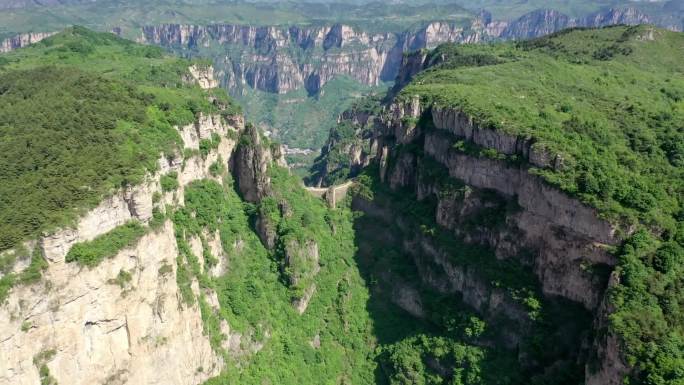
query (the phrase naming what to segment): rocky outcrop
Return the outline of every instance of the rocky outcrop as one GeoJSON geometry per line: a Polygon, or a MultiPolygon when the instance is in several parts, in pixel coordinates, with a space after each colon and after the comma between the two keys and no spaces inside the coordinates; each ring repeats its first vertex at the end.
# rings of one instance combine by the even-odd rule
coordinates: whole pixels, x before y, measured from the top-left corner
{"type": "MultiPolygon", "coordinates": [[[[364,139],[374,150],[371,155],[379,165],[381,179],[395,190],[413,190],[418,200],[433,199],[436,203],[435,220],[442,228],[450,230],[458,240],[492,249],[498,260],[512,260],[531,269],[539,283],[541,291],[546,299],[561,298],[579,304],[597,316],[597,321],[601,323],[608,277],[604,275],[617,264],[608,249],[619,242],[614,226],[599,217],[596,211],[545,182],[541,178],[529,172],[530,167],[563,168],[563,156],[551,152],[531,137],[513,136],[488,127],[481,126],[457,108],[422,107],[416,97],[406,101],[392,103],[374,115],[346,116],[351,122],[372,122],[373,132],[364,139]],[[477,155],[459,150],[452,145],[458,141],[466,141],[477,147],[492,149],[501,154],[514,155],[526,161],[522,164],[477,155]],[[435,128],[423,131],[424,125],[415,125],[418,119],[430,120],[435,128]],[[478,225],[477,221],[494,215],[497,222],[478,225]],[[448,187],[448,177],[463,188],[448,187]],[[417,152],[409,149],[416,146],[421,147],[417,152]],[[444,175],[440,174],[439,168],[444,168],[444,175]]],[[[508,305],[500,310],[489,307],[491,303],[512,303],[493,300],[485,293],[495,295],[488,281],[478,281],[476,271],[465,269],[440,256],[439,247],[419,240],[403,246],[406,252],[424,260],[416,262],[422,281],[441,292],[462,294],[463,301],[483,314],[494,314],[498,311],[508,319],[525,319],[517,316],[524,313],[508,305]]],[[[616,383],[627,371],[619,354],[618,339],[606,334],[603,341],[595,343],[601,360],[600,367],[586,376],[592,383],[616,383]]],[[[513,334],[504,339],[513,346],[517,342],[513,334]]]]}
{"type": "Polygon", "coordinates": [[[599,27],[611,25],[622,25],[652,24],[656,22],[658,18],[652,17],[637,9],[632,7],[625,8],[612,8],[605,11],[595,13],[579,19],[577,24],[584,27],[599,27]]]}
{"type": "Polygon", "coordinates": [[[30,32],[28,33],[18,34],[18,35],[5,39],[0,42],[0,53],[4,53],[30,45],[38,42],[57,33],[58,32],[30,32]]]}
{"type": "MultiPolygon", "coordinates": [[[[545,294],[550,295],[559,295],[580,303],[589,309],[595,309],[603,296],[604,284],[586,270],[591,266],[613,266],[616,262],[607,252],[605,242],[615,243],[610,227],[592,215],[592,211],[523,171],[505,168],[490,160],[477,160],[458,154],[443,155],[433,149],[427,153],[447,165],[451,176],[479,188],[492,189],[508,197],[514,197],[523,210],[507,219],[524,236],[517,241],[518,247],[530,250],[535,256],[533,264],[545,294]]],[[[428,139],[426,143],[426,147],[435,145],[435,139],[428,139]]],[[[495,248],[499,243],[496,239],[491,242],[495,248]]]]}
{"type": "Polygon", "coordinates": [[[528,13],[513,21],[502,30],[501,37],[509,39],[527,39],[546,35],[565,28],[576,26],[576,22],[566,15],[554,10],[548,9],[544,9],[528,13]]]}
{"type": "MultiPolygon", "coordinates": [[[[437,227],[452,233],[454,242],[485,249],[494,254],[492,262],[455,259],[460,252],[443,248],[445,234],[433,239],[430,227],[418,228],[402,225],[401,213],[384,211],[359,196],[354,198],[353,207],[372,219],[403,230],[394,235],[392,244],[401,245],[401,250],[412,258],[419,280],[408,282],[389,276],[379,278],[395,304],[416,317],[427,317],[418,288],[427,288],[443,295],[456,297],[490,323],[499,323],[505,318],[507,327],[490,342],[509,349],[521,349],[519,360],[523,366],[534,365],[524,353],[526,336],[535,328],[534,312],[515,292],[490,275],[496,265],[517,267],[516,273],[532,282],[544,308],[572,306],[582,316],[594,315],[598,323],[606,323],[603,309],[608,282],[607,274],[617,262],[608,250],[619,242],[614,227],[598,216],[596,211],[552,186],[531,172],[529,168],[563,168],[563,155],[551,152],[532,137],[510,135],[481,125],[458,109],[422,106],[418,97],[395,101],[379,110],[350,110],[341,116],[342,123],[355,127],[355,141],[366,149],[367,161],[379,165],[380,180],[401,194],[412,191],[418,201],[429,200],[437,227]],[[452,146],[458,141],[467,141],[475,147],[494,149],[498,154],[513,155],[526,162],[511,163],[460,150],[452,146]]],[[[603,339],[595,341],[592,350],[598,352],[599,367],[590,370],[587,363],[586,383],[618,383],[628,371],[620,354],[618,338],[609,334],[601,334],[603,339]]],[[[558,322],[558,333],[576,333],[577,341],[560,349],[582,365],[593,360],[584,358],[592,342],[587,336],[590,324],[585,320],[581,330],[571,323],[558,322]]],[[[331,140],[328,152],[337,145],[331,140]]],[[[421,54],[416,61],[425,62],[421,54]]]]}
{"type": "Polygon", "coordinates": [[[242,133],[239,145],[232,163],[232,169],[236,179],[238,190],[245,200],[256,203],[269,194],[271,190],[270,182],[270,178],[268,174],[268,167],[273,160],[273,156],[270,149],[262,145],[262,139],[256,127],[248,124],[246,130],[242,133]]]}
{"type": "Polygon", "coordinates": [[[572,18],[560,12],[549,9],[537,10],[524,15],[517,19],[510,22],[503,28],[498,36],[505,39],[525,39],[543,36],[566,28],[579,27],[595,28],[623,24],[627,25],[648,24],[655,24],[676,31],[681,31],[684,26],[681,21],[671,20],[667,17],[652,16],[634,7],[625,7],[623,8],[612,8],[593,13],[580,18],[572,18]]]}
{"type": "Polygon", "coordinates": [[[381,48],[390,37],[385,36],[364,51],[350,51],[342,53],[349,44],[369,44],[371,39],[364,33],[356,33],[349,27],[340,25],[312,28],[290,27],[259,27],[219,24],[207,26],[175,25],[148,26],[143,28],[142,41],[165,46],[196,50],[216,44],[239,47],[241,52],[236,56],[224,56],[218,63],[222,72],[224,84],[235,91],[245,86],[271,92],[284,93],[305,87],[314,93],[335,74],[346,74],[362,82],[370,84],[378,84],[382,66],[377,65],[383,58],[384,48],[381,48]],[[292,50],[310,52],[313,56],[304,61],[296,62],[297,58],[289,54],[292,50]]]}
{"type": "Polygon", "coordinates": [[[193,65],[189,67],[189,72],[194,80],[199,84],[201,88],[205,89],[209,89],[218,87],[219,83],[214,76],[214,70],[212,66],[207,66],[193,65]]]}
{"type": "MultiPolygon", "coordinates": [[[[411,122],[422,110],[415,100],[390,105],[378,123],[377,137],[371,140],[381,143],[375,157],[382,162],[385,146],[391,153],[393,143],[411,143],[420,137],[424,154],[441,164],[452,178],[479,189],[493,190],[507,199],[513,200],[520,210],[506,217],[507,227],[517,234],[516,248],[511,249],[503,234],[493,235],[485,242],[497,251],[497,257],[504,259],[516,255],[521,250],[528,250],[535,257],[530,261],[520,261],[532,265],[546,295],[557,295],[582,304],[588,309],[596,309],[603,297],[605,281],[589,273],[589,266],[612,266],[616,263],[606,250],[608,245],[616,245],[615,229],[607,222],[598,218],[596,211],[544,182],[540,177],[530,174],[526,167],[509,164],[504,161],[462,153],[451,147],[456,140],[466,140],[483,147],[494,149],[503,154],[520,154],[533,165],[539,167],[560,167],[559,156],[541,156],[533,154],[542,152],[531,138],[514,137],[492,129],[480,127],[459,110],[434,108],[427,112],[437,130],[424,133],[419,132],[411,122]]],[[[392,188],[407,187],[437,195],[440,212],[436,218],[445,226],[451,223],[450,216],[460,216],[458,209],[448,214],[447,211],[455,206],[446,201],[449,195],[441,194],[433,187],[421,185],[420,176],[416,169],[419,162],[408,154],[399,157],[394,153],[391,168],[381,173],[392,188]]]]}
{"type": "Polygon", "coordinates": [[[161,176],[173,172],[177,173],[181,189],[171,193],[166,198],[168,203],[183,204],[183,187],[195,180],[213,178],[209,170],[212,164],[221,159],[225,161],[230,160],[236,142],[226,137],[228,131],[238,132],[242,127],[232,127],[218,115],[201,115],[195,123],[179,129],[185,148],[199,149],[199,140],[211,138],[212,133],[220,134],[221,140],[216,151],[212,151],[205,157],[198,155],[182,160],[179,155],[159,158],[160,172],[153,175],[148,175],[143,183],[120,190],[104,200],[95,208],[84,215],[74,228],[67,228],[41,238],[41,246],[45,256],[50,262],[57,263],[63,261],[69,249],[76,243],[88,241],[132,220],[137,220],[146,224],[152,217],[154,195],[162,192],[160,182],[161,176]]]}
{"type": "MultiPolygon", "coordinates": [[[[609,327],[608,317],[614,310],[607,297],[604,298],[598,311],[598,315],[594,322],[594,330],[596,330],[596,338],[592,345],[594,355],[585,370],[586,385],[619,385],[624,383],[623,379],[630,374],[631,370],[627,363],[621,348],[621,343],[619,338],[609,327]]],[[[610,276],[609,288],[614,287],[619,283],[619,275],[614,272],[610,276]]]]}
{"type": "Polygon", "coordinates": [[[457,109],[435,107],[431,109],[432,120],[436,128],[444,130],[458,137],[473,143],[478,146],[496,150],[499,154],[512,155],[518,155],[535,167],[558,169],[562,168],[563,158],[561,154],[552,154],[539,143],[536,143],[532,137],[513,136],[488,127],[482,127],[466,114],[457,109]]]}
{"type": "Polygon", "coordinates": [[[309,240],[302,242],[295,239],[290,239],[285,242],[284,249],[285,253],[285,271],[289,281],[290,287],[302,288],[301,294],[296,296],[293,300],[293,305],[299,314],[303,314],[307,307],[316,290],[316,286],[313,282],[314,278],[320,270],[319,258],[319,248],[317,243],[313,240],[309,240]]]}
{"type": "MultiPolygon", "coordinates": [[[[505,319],[509,322],[505,336],[501,342],[508,348],[515,349],[532,322],[524,305],[512,297],[506,288],[492,286],[490,281],[473,265],[458,263],[449,251],[429,236],[413,230],[411,220],[392,210],[356,196],[353,201],[354,209],[361,211],[375,221],[399,228],[400,232],[389,234],[392,242],[396,242],[407,255],[411,257],[421,282],[398,282],[388,274],[383,278],[392,289],[392,297],[396,304],[420,319],[424,313],[420,305],[421,301],[415,287],[425,286],[443,295],[458,295],[464,303],[473,308],[486,319],[492,321],[505,319]]],[[[470,213],[462,212],[465,217],[478,215],[477,210],[470,213]]]]}
{"type": "Polygon", "coordinates": [[[392,95],[396,95],[399,91],[409,84],[413,77],[425,69],[426,67],[427,50],[419,50],[403,55],[401,64],[391,92],[392,95]]]}
{"type": "Polygon", "coordinates": [[[364,167],[368,165],[374,156],[377,147],[371,144],[371,134],[378,123],[378,118],[373,111],[355,107],[343,112],[338,119],[338,126],[331,129],[327,142],[321,150],[321,154],[316,160],[311,170],[311,174],[304,182],[311,187],[310,191],[321,196],[331,196],[324,187],[337,183],[339,178],[343,180],[357,175],[364,167]],[[353,134],[345,133],[339,135],[338,130],[349,130],[353,130],[353,134]]]}

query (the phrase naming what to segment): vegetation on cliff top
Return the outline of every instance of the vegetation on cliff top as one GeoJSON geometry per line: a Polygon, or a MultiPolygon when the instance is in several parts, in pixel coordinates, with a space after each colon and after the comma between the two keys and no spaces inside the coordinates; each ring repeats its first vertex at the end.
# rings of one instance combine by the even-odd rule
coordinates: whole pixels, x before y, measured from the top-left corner
{"type": "Polygon", "coordinates": [[[546,180],[597,208],[608,218],[633,223],[640,220],[662,230],[672,230],[675,226],[674,218],[682,209],[684,170],[684,75],[684,34],[666,31],[647,26],[621,27],[594,30],[569,30],[531,41],[483,46],[441,47],[452,54],[446,62],[420,74],[402,92],[400,97],[421,96],[426,104],[459,109],[474,117],[477,123],[512,135],[534,138],[537,147],[562,156],[564,165],[559,170],[543,169],[537,170],[546,180]],[[486,57],[489,65],[482,67],[469,64],[474,56],[486,57]]]}
{"type": "Polygon", "coordinates": [[[680,383],[684,378],[684,319],[681,309],[684,305],[682,270],[684,263],[684,93],[684,34],[665,31],[646,26],[628,27],[621,26],[596,30],[569,30],[531,41],[487,46],[444,46],[431,54],[446,57],[443,62],[417,76],[400,94],[400,99],[420,95],[425,104],[458,109],[473,117],[479,125],[516,136],[533,138],[536,146],[562,158],[562,167],[531,170],[552,184],[596,208],[608,219],[638,229],[616,251],[619,262],[609,296],[613,308],[608,329],[597,332],[615,334],[620,338],[627,363],[634,368],[626,382],[656,385],[680,383]],[[485,67],[480,67],[473,55],[490,55],[485,67]]]}
{"type": "Polygon", "coordinates": [[[130,221],[90,241],[74,244],[65,257],[66,262],[76,262],[84,266],[94,267],[106,258],[112,257],[122,249],[128,246],[132,246],[141,237],[145,234],[146,230],[138,221],[130,221]]]}
{"type": "Polygon", "coordinates": [[[0,250],[11,248],[21,241],[38,235],[42,232],[72,223],[83,210],[96,205],[103,196],[120,187],[139,182],[148,171],[155,170],[160,154],[173,152],[182,141],[173,126],[192,122],[199,112],[218,112],[219,107],[209,102],[206,91],[184,82],[190,62],[165,55],[160,48],[139,45],[107,33],[96,33],[80,27],[74,27],[28,48],[0,56],[0,178],[3,182],[0,186],[0,250]]]}

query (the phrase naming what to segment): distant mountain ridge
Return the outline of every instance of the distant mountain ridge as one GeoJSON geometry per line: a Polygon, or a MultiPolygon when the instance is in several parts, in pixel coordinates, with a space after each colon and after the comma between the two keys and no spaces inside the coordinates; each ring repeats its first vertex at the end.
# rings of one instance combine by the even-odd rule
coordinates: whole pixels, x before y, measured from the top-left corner
{"type": "Polygon", "coordinates": [[[304,88],[313,95],[335,76],[346,75],[364,85],[377,86],[382,82],[394,80],[397,76],[404,52],[434,47],[445,42],[476,43],[499,39],[514,40],[538,37],[571,27],[600,27],[619,24],[656,24],[675,31],[682,31],[682,25],[664,24],[634,7],[609,9],[579,18],[573,18],[554,10],[540,9],[510,22],[494,20],[488,12],[482,11],[467,24],[444,21],[433,21],[419,28],[389,33],[372,33],[341,24],[317,27],[303,26],[276,26],[262,27],[226,24],[199,25],[177,24],[149,25],[141,29],[139,41],[175,49],[191,55],[220,46],[230,55],[221,53],[214,58],[223,73],[223,84],[235,95],[246,86],[259,90],[280,94],[304,88]]]}
{"type": "Polygon", "coordinates": [[[552,9],[541,9],[527,14],[509,23],[499,37],[507,39],[522,39],[538,37],[564,29],[574,27],[599,27],[622,24],[628,25],[645,24],[654,24],[675,31],[682,31],[683,25],[674,21],[651,16],[633,7],[625,8],[611,8],[607,10],[593,13],[581,18],[573,18],[552,9]]]}

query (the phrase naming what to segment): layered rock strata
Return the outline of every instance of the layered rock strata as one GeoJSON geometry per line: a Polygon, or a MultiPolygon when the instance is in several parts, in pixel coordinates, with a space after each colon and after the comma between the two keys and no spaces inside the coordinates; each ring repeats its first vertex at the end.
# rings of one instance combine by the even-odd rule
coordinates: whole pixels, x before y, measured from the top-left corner
{"type": "Polygon", "coordinates": [[[598,27],[610,25],[654,23],[673,30],[681,30],[684,26],[672,20],[650,16],[634,7],[603,10],[580,18],[572,18],[554,10],[538,10],[509,21],[493,20],[490,14],[483,11],[465,23],[438,21],[430,22],[417,29],[379,33],[369,33],[350,26],[339,24],[317,27],[292,26],[288,27],[268,26],[261,27],[225,24],[200,25],[180,24],[151,25],[142,28],[140,41],[181,50],[191,54],[206,52],[214,56],[222,84],[234,94],[240,94],[246,86],[259,90],[281,94],[304,88],[311,94],[316,94],[328,81],[343,74],[365,85],[375,85],[395,79],[400,70],[407,69],[402,64],[404,53],[433,47],[446,42],[474,43],[498,39],[523,39],[537,37],[571,27],[598,27]],[[214,54],[217,46],[222,46],[220,55],[214,54]]]}
{"type": "MultiPolygon", "coordinates": [[[[417,97],[387,105],[380,112],[354,111],[343,114],[341,118],[356,128],[355,146],[347,146],[348,156],[357,167],[364,167],[373,162],[378,163],[381,180],[393,190],[412,191],[419,200],[429,199],[435,202],[434,221],[461,241],[491,249],[499,260],[510,260],[532,270],[543,295],[548,300],[562,299],[582,306],[596,317],[594,330],[604,330],[608,312],[605,294],[610,281],[605,273],[611,271],[617,262],[609,249],[620,242],[615,227],[599,217],[596,210],[567,195],[530,172],[530,168],[563,168],[563,157],[546,149],[530,137],[518,137],[481,126],[457,108],[443,108],[422,105],[417,97]],[[452,145],[460,141],[465,141],[476,147],[489,149],[503,155],[513,155],[524,161],[515,163],[462,151],[452,145]],[[468,218],[481,217],[489,212],[497,212],[497,224],[475,225],[468,218]],[[445,174],[438,178],[431,176],[441,168],[445,174]],[[497,197],[492,203],[483,198],[493,194],[497,197]],[[453,190],[453,183],[466,187],[453,190]],[[363,148],[362,154],[357,154],[355,148],[363,148]]],[[[507,309],[514,309],[513,301],[485,299],[491,288],[486,279],[477,287],[477,273],[443,257],[438,247],[425,239],[409,240],[403,247],[406,252],[421,259],[416,265],[426,267],[421,273],[421,281],[443,293],[457,293],[469,305],[485,316],[495,310],[488,303],[508,303],[507,309]]],[[[617,383],[629,371],[620,353],[617,337],[598,331],[599,338],[595,342],[585,341],[598,355],[597,369],[587,364],[586,383],[617,383]]],[[[515,333],[504,340],[512,346],[519,340],[515,333]]],[[[409,76],[418,71],[410,65],[401,72],[409,76]]],[[[418,53],[416,61],[423,62],[425,55],[418,53]]],[[[504,315],[510,319],[516,319],[512,313],[504,315]]],[[[337,144],[329,142],[330,149],[337,144]]]]}

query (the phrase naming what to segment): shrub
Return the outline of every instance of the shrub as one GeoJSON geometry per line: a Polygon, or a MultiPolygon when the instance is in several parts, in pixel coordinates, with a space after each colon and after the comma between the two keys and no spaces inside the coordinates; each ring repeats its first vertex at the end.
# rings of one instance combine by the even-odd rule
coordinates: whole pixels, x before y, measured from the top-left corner
{"type": "Polygon", "coordinates": [[[117,285],[122,289],[123,289],[132,281],[132,277],[131,273],[121,269],[118,274],[117,277],[109,280],[108,281],[109,284],[117,285]]]}
{"type": "Polygon", "coordinates": [[[105,259],[114,256],[123,248],[131,245],[144,235],[146,231],[144,227],[137,221],[132,221],[114,229],[107,233],[97,237],[94,240],[75,244],[66,255],[66,262],[76,262],[82,265],[91,267],[95,266],[105,259]]]}
{"type": "Polygon", "coordinates": [[[175,191],[179,186],[178,176],[177,172],[173,171],[161,176],[160,181],[162,191],[166,192],[175,191]]]}

